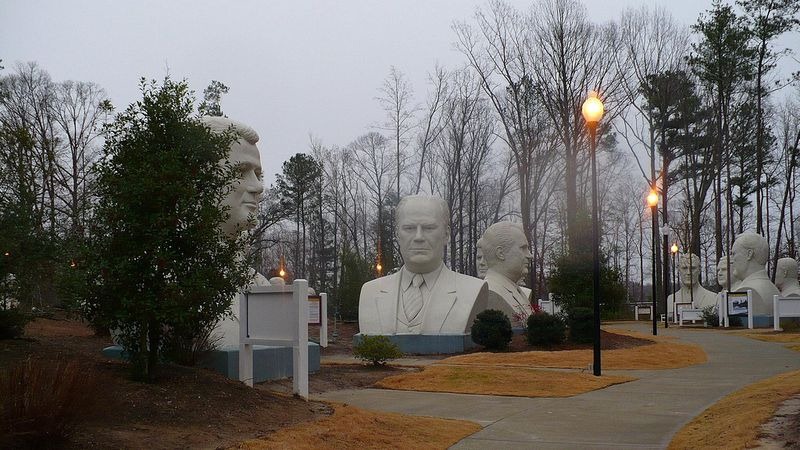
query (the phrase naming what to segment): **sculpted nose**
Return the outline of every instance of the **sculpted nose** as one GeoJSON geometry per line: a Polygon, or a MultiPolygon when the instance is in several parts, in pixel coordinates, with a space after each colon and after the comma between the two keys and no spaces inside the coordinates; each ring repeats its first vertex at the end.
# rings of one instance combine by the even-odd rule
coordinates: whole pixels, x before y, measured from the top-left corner
{"type": "Polygon", "coordinates": [[[423,239],[422,228],[421,224],[416,227],[416,231],[414,237],[415,240],[419,240],[423,239]]]}

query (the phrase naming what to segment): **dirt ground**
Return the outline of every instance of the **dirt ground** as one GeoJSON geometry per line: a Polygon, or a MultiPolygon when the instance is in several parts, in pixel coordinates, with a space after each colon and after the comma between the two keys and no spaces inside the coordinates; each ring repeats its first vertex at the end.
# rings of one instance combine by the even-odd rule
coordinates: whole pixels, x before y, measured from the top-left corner
{"type": "Polygon", "coordinates": [[[27,326],[24,339],[0,340],[0,368],[11,367],[28,359],[45,361],[78,360],[87,380],[96,380],[92,386],[86,386],[87,396],[92,395],[92,405],[101,405],[103,414],[84,417],[67,444],[67,448],[213,448],[233,446],[244,440],[259,437],[278,429],[328,416],[334,411],[325,403],[305,400],[260,389],[254,390],[211,371],[170,365],[163,368],[156,383],[150,384],[131,381],[126,363],[104,358],[99,350],[110,344],[108,338],[96,337],[89,328],[78,322],[67,320],[39,319],[27,326]]]}
{"type": "MultiPolygon", "coordinates": [[[[109,337],[97,337],[85,324],[63,318],[38,319],[27,326],[23,339],[0,340],[0,369],[5,369],[27,361],[77,361],[86,379],[86,396],[91,398],[101,414],[87,415],[72,434],[65,448],[224,448],[269,435],[274,431],[329,417],[333,414],[333,408],[324,402],[306,401],[290,396],[292,380],[281,380],[257,384],[255,391],[211,371],[171,365],[164,366],[157,383],[149,384],[131,381],[126,362],[104,358],[99,350],[110,344],[109,337]]],[[[310,390],[312,394],[341,389],[370,387],[387,376],[419,371],[414,367],[372,367],[365,365],[337,365],[327,364],[319,373],[310,375],[310,390]]],[[[352,355],[352,335],[357,332],[357,323],[336,323],[337,336],[322,353],[326,355],[352,355]]],[[[604,349],[619,349],[651,344],[650,340],[604,332],[602,339],[604,349]]],[[[544,349],[529,347],[522,336],[515,336],[508,351],[553,350],[570,350],[591,348],[591,344],[579,345],[566,344],[555,348],[544,349]]],[[[800,415],[787,414],[796,428],[800,415]]],[[[332,322],[328,333],[334,332],[332,322]]]]}

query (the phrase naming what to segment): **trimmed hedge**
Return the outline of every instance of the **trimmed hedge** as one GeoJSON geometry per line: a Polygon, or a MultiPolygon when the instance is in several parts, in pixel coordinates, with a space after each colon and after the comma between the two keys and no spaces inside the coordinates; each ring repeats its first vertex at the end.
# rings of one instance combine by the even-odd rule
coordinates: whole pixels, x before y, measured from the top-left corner
{"type": "Polygon", "coordinates": [[[513,332],[510,320],[502,311],[489,309],[478,314],[471,328],[471,337],[473,341],[489,350],[503,350],[507,348],[513,336],[513,332]]]}
{"type": "Polygon", "coordinates": [[[535,313],[528,317],[527,324],[526,336],[528,344],[534,346],[547,346],[560,344],[564,342],[566,338],[566,327],[563,321],[560,317],[544,313],[535,313]]]}

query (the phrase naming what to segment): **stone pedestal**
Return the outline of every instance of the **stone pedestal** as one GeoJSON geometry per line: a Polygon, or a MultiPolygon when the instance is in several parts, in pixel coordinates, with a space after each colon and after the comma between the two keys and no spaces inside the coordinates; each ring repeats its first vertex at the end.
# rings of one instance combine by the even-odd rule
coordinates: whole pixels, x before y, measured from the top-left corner
{"type": "MultiPolygon", "coordinates": [[[[293,356],[292,347],[261,346],[255,344],[253,352],[254,381],[256,382],[291,377],[293,373],[293,356]]],[[[211,352],[198,366],[208,368],[220,373],[233,380],[239,380],[238,367],[238,357],[239,351],[238,347],[229,346],[211,352]]],[[[312,342],[308,342],[309,372],[313,373],[320,370],[320,346],[312,342]]],[[[104,348],[102,352],[106,357],[122,359],[122,346],[111,346],[104,348]]]]}
{"type": "MultiPolygon", "coordinates": [[[[463,352],[476,346],[472,341],[470,334],[447,334],[429,335],[407,334],[399,334],[397,335],[385,335],[389,340],[400,348],[403,353],[423,355],[436,354],[451,354],[463,352]]],[[[353,345],[360,343],[363,335],[360,333],[353,336],[353,345]]]]}

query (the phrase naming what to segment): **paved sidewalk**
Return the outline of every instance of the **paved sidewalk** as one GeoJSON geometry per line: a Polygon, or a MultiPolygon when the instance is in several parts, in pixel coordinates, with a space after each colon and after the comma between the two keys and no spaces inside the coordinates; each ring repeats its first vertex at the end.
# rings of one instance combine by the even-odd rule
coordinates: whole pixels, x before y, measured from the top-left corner
{"type": "MultiPolygon", "coordinates": [[[[681,369],[644,371],[640,370],[604,371],[604,374],[626,374],[640,378],[635,381],[568,398],[525,398],[383,390],[377,389],[334,391],[317,398],[351,404],[368,409],[469,420],[480,424],[485,428],[455,444],[454,449],[514,449],[518,448],[555,449],[660,449],[666,447],[675,433],[687,422],[723,397],[741,387],[783,372],[800,369],[800,355],[776,343],[764,342],[720,331],[672,328],[659,330],[659,335],[678,336],[682,341],[697,343],[707,351],[709,361],[704,364],[681,369]]],[[[648,333],[648,324],[631,322],[612,326],[648,333]]]]}

